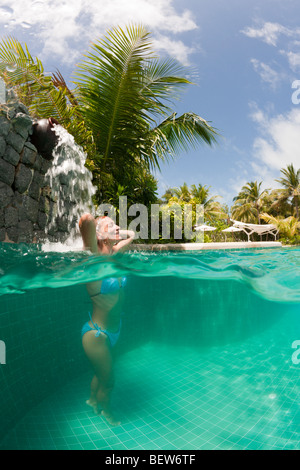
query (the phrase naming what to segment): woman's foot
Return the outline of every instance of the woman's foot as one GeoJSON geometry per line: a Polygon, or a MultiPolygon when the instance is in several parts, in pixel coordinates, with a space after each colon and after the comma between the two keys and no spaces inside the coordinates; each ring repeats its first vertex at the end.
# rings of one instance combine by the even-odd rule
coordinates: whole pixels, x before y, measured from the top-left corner
{"type": "Polygon", "coordinates": [[[121,421],[117,420],[113,415],[111,412],[107,412],[103,410],[100,413],[101,416],[112,426],[119,426],[121,423],[121,421]]]}
{"type": "Polygon", "coordinates": [[[97,402],[90,399],[88,399],[87,401],[86,399],[86,404],[91,407],[92,407],[95,413],[96,414],[102,416],[107,422],[109,424],[112,426],[117,426],[121,424],[121,421],[117,420],[112,413],[107,411],[101,410],[99,411],[97,402]]]}
{"type": "Polygon", "coordinates": [[[87,401],[86,399],[86,404],[93,408],[93,409],[96,415],[97,413],[98,415],[98,409],[97,402],[95,401],[90,400],[92,399],[88,399],[87,401]]]}

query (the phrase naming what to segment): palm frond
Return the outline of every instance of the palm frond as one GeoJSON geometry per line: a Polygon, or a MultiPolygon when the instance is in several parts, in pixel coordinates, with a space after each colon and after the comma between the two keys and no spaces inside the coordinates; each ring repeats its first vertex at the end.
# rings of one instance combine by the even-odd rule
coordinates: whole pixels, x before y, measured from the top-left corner
{"type": "Polygon", "coordinates": [[[52,75],[45,72],[42,62],[37,57],[33,58],[28,49],[27,44],[23,47],[19,41],[9,36],[0,43],[0,75],[4,80],[7,86],[13,88],[19,99],[28,108],[31,115],[37,119],[50,117],[54,118],[74,136],[76,141],[80,145],[92,145],[92,137],[90,132],[86,128],[80,115],[78,106],[74,95],[67,86],[60,72],[52,75]]]}
{"type": "Polygon", "coordinates": [[[262,215],[261,213],[261,218],[267,222],[275,225],[281,234],[286,236],[290,238],[294,237],[299,231],[300,229],[300,221],[296,218],[292,216],[290,216],[286,218],[275,217],[267,213],[263,213],[262,215]]]}
{"type": "Polygon", "coordinates": [[[145,101],[140,92],[141,87],[142,61],[146,58],[151,56],[150,50],[149,33],[141,26],[127,28],[125,32],[120,28],[114,29],[108,33],[107,37],[92,45],[92,51],[86,55],[86,60],[79,65],[75,83],[79,89],[79,102],[84,105],[83,112],[87,123],[96,139],[99,152],[103,155],[103,161],[105,165],[111,154],[122,153],[133,154],[137,152],[138,136],[148,130],[146,123],[146,115],[143,109],[145,101]]]}
{"type": "Polygon", "coordinates": [[[150,118],[151,118],[151,113],[160,115],[165,114],[166,116],[171,113],[171,109],[168,104],[179,98],[182,90],[185,86],[192,83],[184,76],[187,74],[187,69],[172,59],[163,60],[163,61],[156,59],[146,62],[143,71],[143,86],[140,93],[146,98],[146,108],[150,118]]]}
{"type": "Polygon", "coordinates": [[[9,86],[13,87],[32,115],[36,117],[53,117],[75,137],[76,142],[89,149],[87,164],[92,170],[95,178],[102,186],[104,179],[126,186],[122,181],[129,181],[133,168],[159,169],[160,162],[174,157],[178,151],[187,150],[201,142],[210,145],[216,142],[217,132],[209,123],[196,114],[191,112],[178,116],[172,111],[171,102],[178,97],[183,88],[191,83],[188,79],[187,69],[172,59],[159,60],[154,53],[150,33],[141,25],[130,25],[123,29],[119,27],[112,29],[104,36],[92,44],[74,75],[74,90],[69,88],[59,70],[51,74],[46,73],[40,60],[31,56],[26,45],[24,49],[17,40],[10,38],[0,43],[0,74],[9,86]]]}
{"type": "Polygon", "coordinates": [[[216,142],[217,131],[212,127],[203,119],[199,116],[193,113],[186,113],[176,118],[176,113],[174,113],[156,127],[149,131],[153,145],[153,150],[157,155],[157,159],[166,160],[170,157],[174,157],[178,151],[185,151],[191,147],[195,148],[197,144],[205,142],[210,145],[216,142]]]}
{"type": "Polygon", "coordinates": [[[19,97],[24,101],[34,116],[53,117],[62,123],[66,118],[66,112],[65,93],[60,89],[56,89],[53,84],[50,76],[45,74],[43,66],[41,62],[38,58],[34,59],[30,54],[26,44],[24,49],[18,40],[10,37],[2,41],[0,48],[0,74],[8,86],[14,87],[19,97]]]}
{"type": "Polygon", "coordinates": [[[55,87],[56,88],[65,90],[66,94],[68,97],[73,106],[78,106],[78,102],[74,94],[67,85],[64,78],[59,70],[57,69],[56,73],[52,73],[52,81],[55,87]]]}
{"type": "Polygon", "coordinates": [[[211,145],[215,140],[217,133],[208,123],[195,114],[189,112],[177,118],[170,108],[170,102],[177,97],[177,93],[190,82],[185,76],[187,70],[175,61],[170,59],[162,61],[157,59],[152,50],[152,44],[149,32],[143,26],[130,26],[125,29],[119,28],[112,29],[104,38],[92,44],[91,49],[85,56],[85,60],[78,66],[74,81],[79,91],[78,98],[86,124],[92,131],[98,151],[101,156],[100,169],[105,170],[118,165],[130,168],[130,165],[139,160],[144,161],[149,168],[160,168],[160,162],[174,156],[178,150],[187,149],[201,141],[211,145]],[[164,120],[158,126],[156,120],[159,115],[158,121],[164,120]]]}
{"type": "Polygon", "coordinates": [[[278,182],[287,189],[291,191],[299,190],[300,182],[300,169],[296,170],[293,165],[292,163],[285,168],[281,169],[281,173],[285,176],[276,180],[274,180],[278,182]]]}

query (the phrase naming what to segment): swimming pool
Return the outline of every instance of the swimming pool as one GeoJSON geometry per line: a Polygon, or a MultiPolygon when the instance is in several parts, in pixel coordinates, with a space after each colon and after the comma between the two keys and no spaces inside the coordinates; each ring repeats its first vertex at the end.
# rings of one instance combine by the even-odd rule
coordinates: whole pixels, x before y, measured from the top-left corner
{"type": "Polygon", "coordinates": [[[1,403],[0,408],[0,449],[100,449],[104,450],[173,449],[300,449],[299,377],[300,367],[299,280],[300,248],[283,248],[172,253],[132,252],[110,258],[91,256],[83,252],[45,252],[28,245],[1,244],[0,251],[0,338],[5,349],[0,366],[1,403]],[[125,300],[125,313],[122,332],[116,351],[116,384],[113,396],[113,407],[123,423],[117,427],[111,428],[85,404],[92,372],[82,350],[80,332],[91,305],[85,286],[87,281],[123,274],[128,276],[125,300]]]}

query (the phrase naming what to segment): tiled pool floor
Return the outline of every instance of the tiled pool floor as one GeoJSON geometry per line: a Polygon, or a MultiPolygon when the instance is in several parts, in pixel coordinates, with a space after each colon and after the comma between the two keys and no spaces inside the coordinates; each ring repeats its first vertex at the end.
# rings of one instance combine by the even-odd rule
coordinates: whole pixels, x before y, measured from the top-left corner
{"type": "Polygon", "coordinates": [[[4,449],[68,449],[137,450],[141,449],[160,450],[228,449],[300,449],[299,367],[291,362],[289,352],[285,355],[275,342],[268,341],[266,350],[266,338],[249,338],[246,343],[198,351],[190,349],[162,346],[151,343],[120,357],[116,364],[116,384],[113,398],[114,410],[123,423],[117,427],[111,427],[89,407],[84,402],[88,398],[91,373],[87,373],[71,382],[31,410],[16,426],[6,438],[0,447],[4,449]]]}

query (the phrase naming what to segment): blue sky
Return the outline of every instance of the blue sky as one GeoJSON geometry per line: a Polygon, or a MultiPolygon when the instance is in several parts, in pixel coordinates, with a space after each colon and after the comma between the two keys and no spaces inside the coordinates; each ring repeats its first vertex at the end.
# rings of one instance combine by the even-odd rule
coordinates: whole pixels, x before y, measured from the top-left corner
{"type": "Polygon", "coordinates": [[[94,41],[111,27],[132,22],[142,22],[151,31],[156,50],[162,55],[170,54],[191,68],[195,85],[191,86],[173,106],[178,113],[192,111],[211,122],[221,135],[215,148],[200,146],[196,149],[178,155],[175,161],[162,165],[162,172],[157,174],[160,195],[169,187],[202,183],[211,186],[211,193],[222,196],[221,202],[231,205],[232,199],[246,182],[255,180],[262,181],[265,188],[279,186],[274,180],[280,176],[280,169],[291,163],[300,168],[300,104],[291,96],[297,97],[297,89],[292,89],[292,84],[300,78],[300,3],[296,0],[188,0],[115,0],[90,2],[86,0],[9,0],[0,0],[0,25],[2,37],[10,35],[27,44],[31,53],[41,59],[47,71],[53,72],[57,67],[68,81],[76,64],[88,47],[90,41],[94,41]]]}

